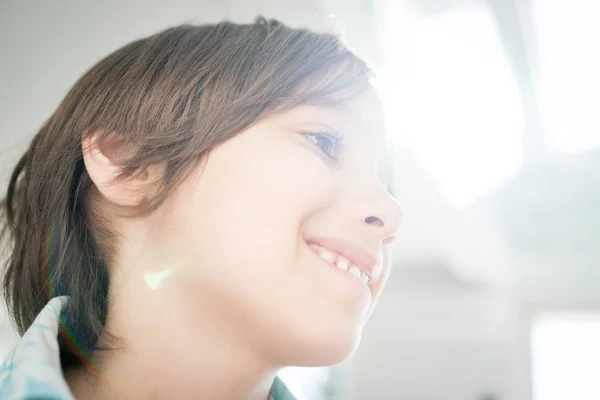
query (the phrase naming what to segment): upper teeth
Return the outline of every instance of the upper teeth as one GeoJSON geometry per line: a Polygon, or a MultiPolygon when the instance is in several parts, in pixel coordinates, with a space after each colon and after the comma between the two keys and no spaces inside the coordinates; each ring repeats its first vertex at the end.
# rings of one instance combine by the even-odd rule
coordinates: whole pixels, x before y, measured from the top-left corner
{"type": "Polygon", "coordinates": [[[369,283],[369,277],[363,272],[354,264],[348,259],[341,255],[321,247],[318,247],[316,252],[320,257],[326,261],[335,265],[339,268],[348,272],[353,276],[359,280],[366,284],[369,283]]]}

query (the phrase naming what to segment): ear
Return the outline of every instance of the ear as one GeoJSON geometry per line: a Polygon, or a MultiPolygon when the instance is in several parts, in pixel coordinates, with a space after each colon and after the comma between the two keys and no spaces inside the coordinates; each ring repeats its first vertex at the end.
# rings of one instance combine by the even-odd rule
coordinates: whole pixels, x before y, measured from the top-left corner
{"type": "Polygon", "coordinates": [[[121,171],[121,165],[119,161],[123,159],[122,155],[124,154],[123,141],[118,134],[103,135],[102,141],[98,140],[100,133],[96,132],[82,136],[82,150],[85,167],[91,179],[103,197],[111,203],[122,207],[136,207],[149,195],[154,182],[158,182],[160,176],[155,176],[159,171],[154,168],[148,168],[132,176],[119,180],[115,180],[121,171]]]}

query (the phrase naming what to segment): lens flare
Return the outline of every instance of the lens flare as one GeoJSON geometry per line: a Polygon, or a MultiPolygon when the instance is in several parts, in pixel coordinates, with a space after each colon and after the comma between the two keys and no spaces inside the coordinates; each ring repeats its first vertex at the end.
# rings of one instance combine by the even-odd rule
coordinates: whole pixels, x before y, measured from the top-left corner
{"type": "Polygon", "coordinates": [[[173,275],[176,269],[176,268],[172,266],[164,269],[160,271],[151,271],[145,272],[144,277],[145,282],[151,290],[157,290],[161,285],[167,277],[173,275]]]}

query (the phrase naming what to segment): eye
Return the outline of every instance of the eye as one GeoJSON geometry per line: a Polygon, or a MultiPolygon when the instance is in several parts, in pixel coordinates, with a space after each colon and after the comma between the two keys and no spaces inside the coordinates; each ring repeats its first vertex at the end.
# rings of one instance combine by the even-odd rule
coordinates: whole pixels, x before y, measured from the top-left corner
{"type": "Polygon", "coordinates": [[[328,132],[303,132],[303,135],[322,151],[327,157],[336,162],[343,147],[343,135],[338,133],[328,132]]]}

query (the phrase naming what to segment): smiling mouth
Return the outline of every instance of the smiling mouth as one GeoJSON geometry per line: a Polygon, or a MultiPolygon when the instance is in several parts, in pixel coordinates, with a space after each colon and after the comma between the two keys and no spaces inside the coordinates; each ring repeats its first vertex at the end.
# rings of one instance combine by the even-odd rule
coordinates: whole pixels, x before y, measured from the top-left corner
{"type": "Polygon", "coordinates": [[[348,273],[348,274],[364,284],[368,285],[370,281],[370,276],[361,270],[360,268],[347,258],[340,254],[331,250],[325,248],[313,243],[307,243],[314,253],[318,255],[322,259],[337,268],[348,273]]]}

